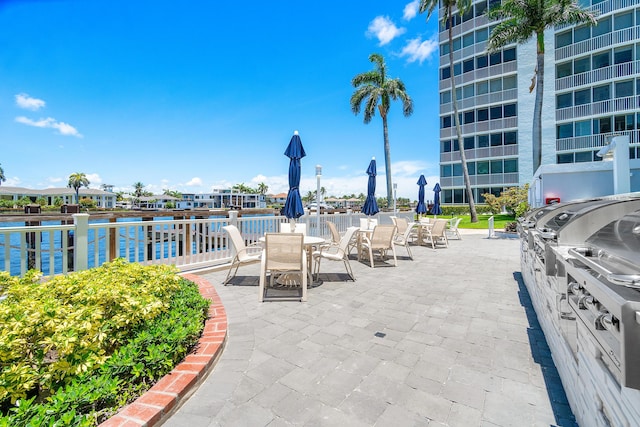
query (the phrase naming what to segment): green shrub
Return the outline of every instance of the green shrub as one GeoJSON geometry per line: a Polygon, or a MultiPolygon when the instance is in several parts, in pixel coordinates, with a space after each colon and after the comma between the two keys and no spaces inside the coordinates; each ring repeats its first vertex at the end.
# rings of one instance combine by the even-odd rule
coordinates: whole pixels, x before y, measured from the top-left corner
{"type": "Polygon", "coordinates": [[[196,285],[177,276],[175,267],[163,266],[144,267],[117,260],[95,269],[56,277],[42,284],[38,272],[30,272],[22,279],[0,274],[0,292],[6,293],[7,299],[0,304],[0,361],[3,368],[0,377],[0,392],[4,416],[0,416],[0,426],[45,425],[95,425],[111,416],[121,406],[131,401],[174,367],[184,357],[200,336],[209,303],[199,295],[196,285]]]}

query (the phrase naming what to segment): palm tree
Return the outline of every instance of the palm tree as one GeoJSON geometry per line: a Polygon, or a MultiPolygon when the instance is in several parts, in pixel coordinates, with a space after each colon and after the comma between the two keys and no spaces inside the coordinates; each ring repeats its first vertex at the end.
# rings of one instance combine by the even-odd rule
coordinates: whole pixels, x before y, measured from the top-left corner
{"type": "Polygon", "coordinates": [[[1,163],[0,166],[0,186],[2,182],[6,181],[6,176],[5,178],[4,172],[1,166],[1,163]]]}
{"type": "Polygon", "coordinates": [[[544,33],[545,29],[560,25],[573,24],[579,24],[596,25],[595,15],[587,10],[580,8],[575,0],[504,0],[501,4],[499,3],[489,9],[487,16],[491,19],[502,20],[492,31],[488,41],[487,50],[492,53],[511,43],[524,44],[535,36],[536,44],[537,63],[529,92],[536,88],[532,135],[533,155],[533,173],[537,170],[541,163],[542,139],[542,114],[544,83],[544,66],[545,46],[544,33]]]}
{"type": "Polygon", "coordinates": [[[144,189],[145,185],[141,182],[135,182],[133,185],[134,191],[133,195],[138,198],[142,196],[144,192],[144,189]]]}
{"type": "Polygon", "coordinates": [[[356,89],[352,95],[350,101],[352,112],[357,115],[360,111],[364,102],[364,123],[368,124],[374,116],[377,107],[382,118],[383,126],[387,198],[388,204],[391,205],[392,197],[392,186],[389,143],[387,119],[392,100],[402,100],[404,117],[409,117],[413,112],[413,101],[406,91],[404,83],[399,78],[393,79],[388,77],[386,65],[381,54],[374,53],[369,56],[369,60],[374,64],[375,69],[355,76],[352,80],[352,84],[356,89]]]}
{"type": "Polygon", "coordinates": [[[257,187],[258,192],[262,195],[265,195],[267,192],[269,188],[264,182],[262,182],[258,184],[258,189],[257,187]]]}
{"type": "Polygon", "coordinates": [[[448,29],[449,59],[451,90],[451,96],[453,104],[455,126],[461,160],[461,164],[472,224],[478,221],[474,198],[470,181],[459,116],[456,95],[456,90],[454,70],[453,26],[454,8],[457,8],[458,14],[463,15],[471,6],[471,0],[420,0],[419,11],[421,13],[427,12],[427,20],[441,3],[444,8],[443,23],[448,29]]]}
{"type": "Polygon", "coordinates": [[[76,194],[76,204],[79,204],[79,189],[84,186],[88,188],[90,183],[85,174],[85,173],[76,172],[70,175],[68,181],[68,187],[73,188],[76,194]]]}

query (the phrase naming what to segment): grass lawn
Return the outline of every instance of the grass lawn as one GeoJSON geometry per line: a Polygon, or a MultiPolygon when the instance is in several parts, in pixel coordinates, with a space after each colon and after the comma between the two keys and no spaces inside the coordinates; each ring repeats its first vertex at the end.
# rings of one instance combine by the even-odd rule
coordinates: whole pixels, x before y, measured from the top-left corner
{"type": "MultiPolygon", "coordinates": [[[[482,215],[478,214],[478,223],[471,223],[469,215],[457,215],[462,218],[460,223],[458,227],[462,229],[488,229],[488,220],[492,215],[482,215]]],[[[493,215],[494,218],[494,229],[499,230],[503,230],[506,224],[515,221],[515,216],[511,215],[499,214],[497,215],[493,215]]],[[[442,215],[437,217],[439,218],[448,219],[453,217],[448,215],[442,215]]]]}

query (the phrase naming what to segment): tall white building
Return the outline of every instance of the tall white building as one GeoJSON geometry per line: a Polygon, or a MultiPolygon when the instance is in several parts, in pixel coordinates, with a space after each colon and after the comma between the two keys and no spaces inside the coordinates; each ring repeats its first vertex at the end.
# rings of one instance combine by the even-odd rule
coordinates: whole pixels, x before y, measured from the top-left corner
{"type": "MultiPolygon", "coordinates": [[[[475,202],[483,202],[482,193],[499,194],[505,188],[525,185],[533,180],[532,130],[535,93],[529,91],[536,64],[535,44],[511,45],[493,54],[486,53],[487,40],[494,22],[488,21],[483,12],[497,0],[478,0],[465,16],[456,16],[453,28],[454,42],[454,57],[453,68],[449,62],[448,29],[440,25],[440,181],[443,203],[467,203],[454,120],[450,76],[454,74],[465,151],[475,202]]],[[[545,35],[546,46],[542,134],[542,165],[601,161],[596,155],[612,135],[628,134],[630,138],[630,159],[640,159],[640,0],[582,0],[581,5],[598,12],[598,23],[595,27],[567,26],[548,31],[545,35]]]]}

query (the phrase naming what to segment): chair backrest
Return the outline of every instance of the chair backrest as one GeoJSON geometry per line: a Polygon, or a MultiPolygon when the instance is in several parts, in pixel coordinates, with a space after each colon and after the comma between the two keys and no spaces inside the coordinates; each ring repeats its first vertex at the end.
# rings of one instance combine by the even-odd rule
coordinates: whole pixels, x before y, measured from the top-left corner
{"type": "Polygon", "coordinates": [[[329,221],[326,221],[327,227],[329,228],[331,235],[332,239],[332,243],[336,244],[340,244],[341,238],[339,232],[336,226],[333,222],[329,221]]]}
{"type": "Polygon", "coordinates": [[[303,248],[304,235],[300,233],[265,233],[265,257],[266,267],[268,270],[289,271],[302,271],[303,261],[304,263],[303,248]]]}
{"type": "Polygon", "coordinates": [[[360,218],[360,229],[367,230],[372,230],[378,224],[378,220],[374,218],[370,218],[368,217],[366,218],[360,218]]]}
{"type": "Polygon", "coordinates": [[[398,217],[396,216],[390,216],[390,218],[395,226],[396,224],[397,226],[397,222],[396,221],[398,217]]]}
{"type": "Polygon", "coordinates": [[[453,230],[457,230],[458,226],[461,221],[462,218],[454,218],[450,223],[450,229],[453,230]]]}
{"type": "Polygon", "coordinates": [[[406,218],[399,217],[395,219],[394,223],[397,227],[397,233],[400,234],[404,234],[409,225],[408,226],[408,222],[406,218]]]}
{"type": "Polygon", "coordinates": [[[249,258],[249,255],[246,250],[246,246],[243,238],[238,228],[234,225],[228,225],[222,227],[227,233],[238,257],[238,260],[242,261],[249,258]]]}
{"type": "Polygon", "coordinates": [[[347,247],[348,249],[349,244],[358,228],[359,227],[348,227],[345,233],[340,240],[339,245],[340,250],[347,252],[347,247]]]}
{"type": "Polygon", "coordinates": [[[394,235],[396,234],[397,228],[395,225],[377,225],[373,230],[371,241],[371,245],[374,247],[391,247],[394,235]]]}
{"type": "Polygon", "coordinates": [[[445,232],[447,224],[448,221],[444,219],[436,219],[432,227],[431,228],[431,235],[434,236],[443,236],[445,232]]]}
{"type": "Polygon", "coordinates": [[[428,224],[432,222],[428,217],[420,217],[419,220],[420,223],[424,224],[428,224]]]}
{"type": "Polygon", "coordinates": [[[295,227],[293,231],[291,229],[291,224],[289,223],[281,223],[280,226],[280,233],[299,233],[304,235],[308,234],[306,232],[306,224],[302,223],[295,223],[295,227]]]}

